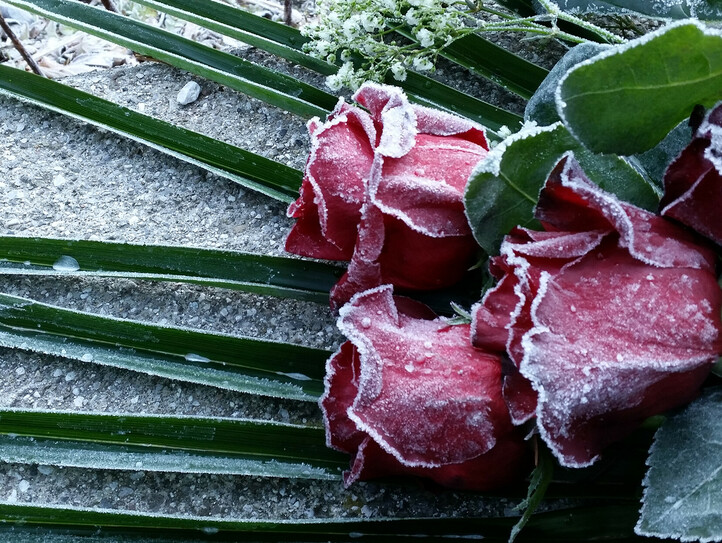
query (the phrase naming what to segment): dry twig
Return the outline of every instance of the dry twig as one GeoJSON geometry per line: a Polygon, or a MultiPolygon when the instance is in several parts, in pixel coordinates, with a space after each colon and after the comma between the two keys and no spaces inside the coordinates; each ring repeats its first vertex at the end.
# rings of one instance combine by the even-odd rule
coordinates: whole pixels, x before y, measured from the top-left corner
{"type": "Polygon", "coordinates": [[[284,0],[284,23],[289,26],[293,25],[292,24],[292,0],[284,0]]]}
{"type": "Polygon", "coordinates": [[[17,50],[34,73],[45,78],[45,75],[38,64],[28,52],[12,30],[11,28],[0,12],[0,27],[11,41],[17,50]]]}

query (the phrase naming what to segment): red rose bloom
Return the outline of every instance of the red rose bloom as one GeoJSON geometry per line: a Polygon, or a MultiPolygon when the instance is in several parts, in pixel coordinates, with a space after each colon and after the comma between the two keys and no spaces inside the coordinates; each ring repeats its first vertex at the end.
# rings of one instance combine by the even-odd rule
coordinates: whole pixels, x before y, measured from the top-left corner
{"type": "Polygon", "coordinates": [[[366,84],[353,97],[369,111],[340,102],[325,124],[316,119],[309,123],[312,145],[300,197],[289,209],[289,216],[299,219],[286,240],[286,251],[310,257],[351,261],[348,271],[332,293],[332,304],[339,306],[357,292],[386,283],[408,289],[432,289],[448,286],[458,281],[473,262],[477,249],[464,213],[463,192],[467,179],[476,163],[487,155],[488,145],[482,128],[471,122],[440,111],[410,104],[402,91],[394,87],[366,84]]]}
{"type": "Polygon", "coordinates": [[[548,231],[538,232],[517,228],[504,240],[500,256],[494,259],[490,270],[500,281],[474,309],[473,344],[482,348],[506,350],[518,370],[505,377],[504,394],[517,425],[535,416],[540,434],[564,466],[581,467],[593,463],[604,446],[629,434],[643,419],[692,400],[722,348],[720,317],[722,297],[716,281],[714,253],[693,235],[665,219],[618,200],[589,181],[570,155],[555,168],[541,193],[536,214],[548,231]]]}
{"type": "Polygon", "coordinates": [[[501,357],[476,350],[469,343],[469,325],[452,326],[439,319],[429,320],[433,315],[425,306],[405,299],[394,300],[390,284],[355,295],[340,311],[339,328],[350,338],[327,363],[326,391],[319,403],[324,413],[328,445],[353,455],[351,469],[344,474],[345,483],[392,474],[408,474],[426,477],[448,487],[482,490],[498,487],[524,475],[521,469],[526,447],[511,422],[501,394],[501,357]]]}
{"type": "Polygon", "coordinates": [[[661,202],[661,214],[674,219],[690,227],[722,246],[722,222],[719,218],[719,214],[722,209],[722,105],[718,105],[709,114],[698,129],[691,143],[670,166],[664,175],[665,195],[661,202]]]}

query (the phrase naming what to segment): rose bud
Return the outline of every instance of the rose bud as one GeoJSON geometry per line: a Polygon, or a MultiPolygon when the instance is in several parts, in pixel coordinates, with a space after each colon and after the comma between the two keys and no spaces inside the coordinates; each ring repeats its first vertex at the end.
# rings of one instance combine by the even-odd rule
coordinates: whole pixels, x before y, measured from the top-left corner
{"type": "Polygon", "coordinates": [[[538,232],[517,228],[507,236],[490,270],[500,281],[473,309],[473,344],[486,350],[505,349],[517,368],[505,378],[504,394],[516,425],[535,417],[539,432],[563,466],[580,467],[594,463],[603,447],[628,435],[643,419],[693,400],[722,348],[720,317],[722,298],[715,276],[715,254],[701,238],[665,219],[623,202],[589,181],[570,153],[556,166],[540,195],[536,215],[548,231],[538,232]]]}
{"type": "Polygon", "coordinates": [[[351,261],[348,272],[332,295],[334,305],[339,306],[357,292],[386,283],[408,289],[433,289],[448,286],[458,281],[474,262],[478,248],[473,238],[464,213],[463,192],[467,179],[476,163],[487,155],[488,146],[483,129],[473,122],[436,110],[410,104],[403,92],[394,87],[366,83],[353,97],[369,111],[340,102],[325,124],[314,118],[309,124],[312,146],[300,197],[289,209],[289,216],[298,219],[286,242],[286,251],[310,257],[351,261]]]}
{"type": "Polygon", "coordinates": [[[428,478],[448,487],[487,491],[525,476],[526,445],[511,421],[501,393],[501,360],[499,356],[474,349],[469,340],[469,325],[451,325],[440,319],[429,320],[434,314],[422,304],[394,297],[389,284],[356,295],[340,310],[339,327],[349,338],[327,363],[326,390],[319,403],[324,413],[328,446],[353,454],[351,469],[344,474],[345,484],[386,475],[415,475],[428,478]]]}
{"type": "Polygon", "coordinates": [[[662,215],[677,220],[722,246],[722,223],[719,219],[719,213],[722,208],[722,103],[712,110],[698,128],[692,142],[669,167],[665,173],[664,179],[665,193],[660,205],[662,215]]]}

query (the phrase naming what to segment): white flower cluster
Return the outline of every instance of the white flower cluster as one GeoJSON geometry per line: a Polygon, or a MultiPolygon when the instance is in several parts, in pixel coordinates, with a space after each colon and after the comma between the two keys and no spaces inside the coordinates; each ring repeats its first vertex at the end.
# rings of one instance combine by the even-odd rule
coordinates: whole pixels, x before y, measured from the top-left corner
{"type": "Polygon", "coordinates": [[[469,3],[464,0],[317,0],[317,11],[320,15],[318,23],[307,26],[303,33],[311,39],[306,45],[306,52],[331,63],[343,62],[339,71],[327,78],[327,84],[334,92],[345,86],[355,90],[366,80],[382,81],[389,71],[397,81],[404,81],[409,67],[421,72],[432,70],[439,51],[472,30],[476,24],[475,19],[469,16],[469,3]],[[405,39],[400,33],[413,37],[415,41],[405,39]]]}

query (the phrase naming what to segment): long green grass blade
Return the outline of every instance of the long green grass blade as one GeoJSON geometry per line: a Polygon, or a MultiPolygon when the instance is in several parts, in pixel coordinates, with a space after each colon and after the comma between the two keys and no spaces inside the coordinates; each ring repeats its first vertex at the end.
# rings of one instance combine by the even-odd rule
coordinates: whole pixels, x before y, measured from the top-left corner
{"type": "MultiPolygon", "coordinates": [[[[140,0],[136,2],[171,14],[181,19],[191,20],[187,17],[194,17],[218,25],[217,31],[222,34],[227,33],[220,28],[227,27],[256,36],[297,51],[301,51],[303,45],[309,40],[295,28],[249,12],[245,10],[214,0],[207,0],[200,2],[193,0],[140,0]]],[[[245,39],[237,38],[241,41],[245,39]]],[[[202,26],[207,25],[198,23],[202,26]]]]}
{"type": "MultiPolygon", "coordinates": [[[[205,2],[196,2],[192,0],[142,0],[138,3],[166,12],[182,19],[201,25],[297,63],[322,74],[327,75],[337,72],[338,67],[319,60],[301,51],[302,45],[308,41],[298,30],[257,16],[231,6],[210,0],[205,2]]],[[[522,119],[518,116],[415,72],[410,72],[403,83],[390,79],[386,83],[401,86],[407,92],[412,100],[430,107],[439,107],[477,121],[492,130],[497,130],[503,125],[514,126],[522,119]]]]}
{"type": "MultiPolygon", "coordinates": [[[[378,518],[366,520],[351,518],[318,518],[298,520],[276,519],[222,519],[204,517],[174,516],[118,511],[6,503],[0,505],[0,522],[20,524],[25,531],[38,524],[49,525],[62,534],[62,530],[74,529],[76,534],[99,535],[150,536],[172,537],[174,541],[196,541],[201,537],[217,541],[238,541],[242,533],[244,541],[267,541],[346,542],[373,538],[382,541],[404,541],[420,539],[430,542],[445,542],[451,540],[480,540],[497,543],[507,541],[509,528],[516,521],[515,517],[493,518],[378,518]]],[[[623,505],[599,505],[539,514],[532,518],[516,541],[580,542],[592,536],[595,540],[620,542],[635,540],[632,529],[638,505],[631,500],[623,505]]]]}
{"type": "Polygon", "coordinates": [[[95,443],[73,440],[61,441],[45,438],[0,435],[0,462],[94,469],[115,470],[137,470],[163,472],[232,475],[301,479],[340,480],[340,469],[347,465],[347,459],[336,468],[317,466],[308,463],[261,459],[250,455],[195,452],[166,448],[152,448],[142,445],[133,446],[95,443]]]}
{"type": "Polygon", "coordinates": [[[297,196],[302,177],[302,172],[266,158],[214,139],[148,116],[62,84],[0,64],[0,93],[5,94],[84,121],[140,142],[179,159],[202,167],[251,189],[282,201],[291,202],[297,196]]]}
{"type": "Polygon", "coordinates": [[[137,3],[150,7],[238,40],[325,75],[330,75],[337,71],[337,67],[302,52],[300,48],[307,40],[299,31],[291,27],[277,23],[234,7],[211,0],[200,2],[196,0],[138,0],[137,3]]]}
{"type": "Polygon", "coordinates": [[[294,78],[271,70],[166,31],[103,9],[97,9],[73,0],[9,0],[9,4],[84,31],[203,77],[217,82],[305,118],[324,115],[333,108],[337,100],[334,96],[294,78]]]}
{"type": "Polygon", "coordinates": [[[317,302],[327,304],[329,289],[337,282],[343,272],[343,268],[314,261],[220,250],[172,246],[146,245],[96,241],[0,236],[0,274],[49,275],[81,275],[101,277],[119,277],[152,280],[184,282],[317,302]],[[77,263],[77,270],[61,266],[61,257],[71,257],[70,262],[77,263]]]}
{"type": "MultiPolygon", "coordinates": [[[[73,449],[71,442],[93,445],[120,445],[138,453],[140,446],[149,452],[176,451],[196,454],[196,460],[202,455],[210,456],[216,454],[240,460],[253,460],[266,463],[274,461],[295,465],[299,471],[317,468],[325,471],[327,477],[338,474],[340,470],[348,465],[347,456],[326,448],[324,428],[265,421],[242,419],[157,415],[113,414],[14,409],[0,409],[0,435],[4,436],[3,442],[12,442],[8,437],[33,438],[41,440],[38,447],[48,440],[68,441],[68,450],[73,449]]],[[[28,445],[29,440],[23,439],[19,442],[28,445]]],[[[136,465],[133,469],[146,468],[136,465]]],[[[98,450],[114,450],[107,447],[98,450]]],[[[92,456],[85,460],[94,460],[92,456]]]]}
{"type": "Polygon", "coordinates": [[[166,327],[63,309],[23,298],[0,294],[0,346],[60,356],[76,360],[109,365],[180,380],[268,396],[314,402],[323,390],[322,377],[329,352],[296,345],[251,339],[181,328],[166,327]]]}

